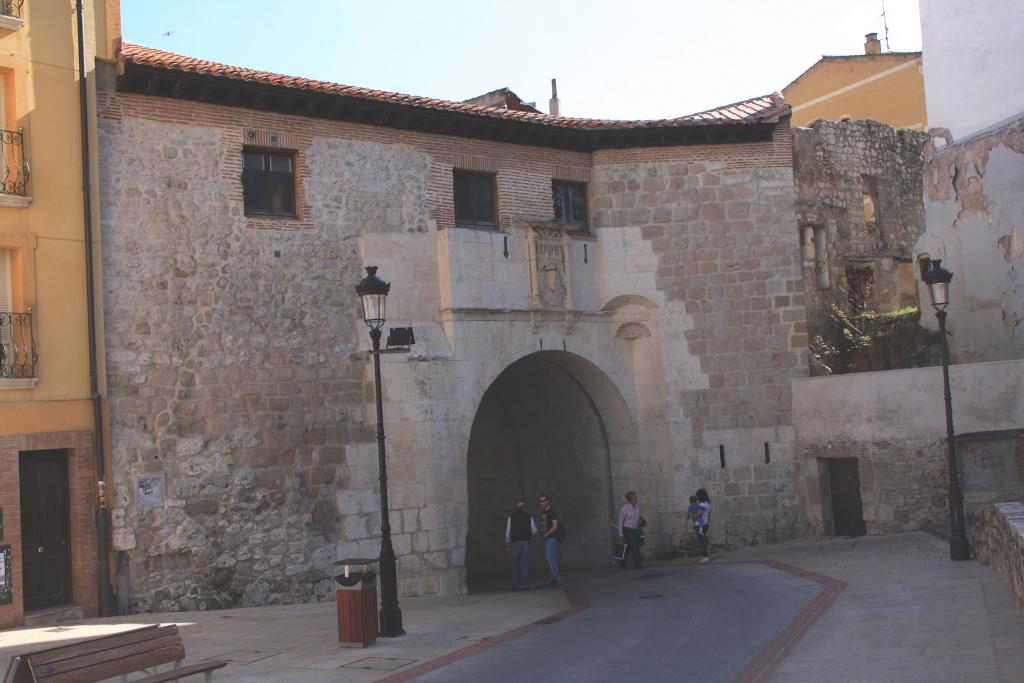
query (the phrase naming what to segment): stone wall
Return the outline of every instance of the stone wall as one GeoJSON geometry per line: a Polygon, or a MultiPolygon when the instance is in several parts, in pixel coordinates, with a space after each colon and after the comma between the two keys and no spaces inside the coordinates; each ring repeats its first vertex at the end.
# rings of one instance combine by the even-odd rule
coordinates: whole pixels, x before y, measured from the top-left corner
{"type": "Polygon", "coordinates": [[[916,352],[921,348],[932,350],[935,342],[918,335],[918,318],[910,316],[894,329],[878,329],[872,320],[856,320],[853,326],[874,338],[875,347],[885,347],[887,338],[894,338],[888,348],[845,355],[832,353],[824,347],[844,347],[844,338],[834,320],[833,305],[848,315],[858,313],[850,298],[857,299],[869,312],[882,313],[918,304],[917,272],[912,262],[913,246],[924,230],[924,208],[921,192],[923,153],[927,135],[907,129],[898,129],[873,121],[817,121],[811,127],[794,130],[794,177],[797,199],[797,221],[802,230],[821,230],[818,247],[823,249],[828,282],[824,284],[815,266],[814,248],[804,249],[803,288],[807,310],[808,333],[814,353],[822,360],[811,365],[815,373],[894,369],[928,364],[934,354],[916,352]],[[863,297],[849,284],[849,278],[867,270],[872,281],[863,297]],[[873,218],[866,217],[866,196],[873,205],[873,218]]]}
{"type": "MultiPolygon", "coordinates": [[[[661,316],[663,362],[666,379],[666,402],[674,452],[671,483],[680,520],[688,495],[701,486],[707,488],[716,505],[713,542],[725,545],[756,543],[793,536],[800,506],[793,487],[793,442],[790,379],[806,373],[806,353],[796,232],[793,228],[793,183],[788,154],[789,128],[780,125],[771,144],[758,145],[747,154],[703,150],[703,159],[689,150],[610,151],[596,153],[592,204],[598,235],[637,227],[654,260],[654,284],[664,307],[661,316]]],[[[679,524],[677,536],[687,531],[679,524]]]]}
{"type": "MultiPolygon", "coordinates": [[[[514,433],[527,445],[544,443],[553,474],[590,466],[578,476],[537,477],[535,483],[584,519],[566,520],[589,556],[599,555],[606,505],[638,489],[648,521],[648,552],[666,554],[683,527],[686,496],[703,485],[716,501],[713,541],[731,545],[789,537],[795,533],[799,504],[794,487],[794,437],[789,380],[807,373],[788,128],[783,121],[771,141],[582,154],[106,91],[100,96],[106,351],[112,426],[115,548],[120,554],[122,601],[144,611],[307,601],[329,597],[334,560],[378,554],[380,524],[373,382],[354,292],[362,264],[376,264],[392,286],[388,323],[414,326],[418,342],[410,355],[385,355],[382,364],[392,527],[403,593],[453,593],[465,590],[466,544],[501,540],[504,504],[480,507],[479,533],[470,538],[470,486],[493,498],[515,495],[498,467],[472,480],[467,463],[476,419],[489,386],[514,362],[538,352],[561,367],[571,391],[558,398],[565,424],[551,425],[538,407],[514,433]],[[561,244],[572,310],[534,309],[533,241],[552,229],[551,180],[561,174],[590,178],[592,233],[547,239],[561,244]],[[246,217],[242,207],[240,152],[249,128],[277,133],[296,154],[299,214],[295,220],[246,217]],[[499,230],[472,230],[453,226],[452,169],[466,166],[497,168],[499,230]],[[604,481],[600,504],[584,488],[604,481]],[[584,458],[601,445],[608,457],[584,458]]],[[[552,389],[541,371],[515,393],[523,397],[552,389]]],[[[502,418],[484,407],[482,429],[502,418]]]]}
{"type": "MultiPolygon", "coordinates": [[[[800,497],[806,501],[807,520],[800,533],[823,534],[832,532],[827,459],[841,457],[858,459],[860,490],[868,533],[887,533],[918,529],[927,521],[946,523],[948,516],[948,483],[945,415],[941,367],[799,379],[794,384],[794,415],[800,451],[797,474],[800,497]]],[[[958,365],[950,368],[955,433],[962,436],[959,448],[963,481],[982,481],[986,455],[979,446],[992,442],[991,437],[1000,436],[1000,442],[1024,426],[1024,361],[958,365]]],[[[1016,484],[1001,480],[1002,489],[965,489],[965,506],[970,511],[1020,493],[1021,471],[1016,484]]]]}
{"type": "Polygon", "coordinates": [[[1024,502],[1005,502],[985,506],[969,516],[969,522],[971,526],[973,548],[976,558],[981,562],[994,568],[1007,578],[1012,592],[1018,600],[1024,603],[1024,502]]]}

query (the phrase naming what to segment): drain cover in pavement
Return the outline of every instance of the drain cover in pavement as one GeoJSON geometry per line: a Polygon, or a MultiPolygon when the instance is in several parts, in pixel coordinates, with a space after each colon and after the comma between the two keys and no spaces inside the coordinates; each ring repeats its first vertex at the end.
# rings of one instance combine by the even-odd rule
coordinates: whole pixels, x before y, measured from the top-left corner
{"type": "Polygon", "coordinates": [[[239,663],[253,663],[282,653],[279,651],[236,650],[234,650],[218,656],[217,659],[239,663]]]}
{"type": "Polygon", "coordinates": [[[650,594],[642,595],[641,594],[640,599],[651,599],[660,598],[664,597],[664,594],[658,593],[654,593],[656,594],[650,594]]]}
{"type": "Polygon", "coordinates": [[[413,659],[405,659],[378,657],[368,657],[337,668],[350,668],[389,671],[396,670],[417,661],[413,659]]]}
{"type": "Polygon", "coordinates": [[[665,575],[662,573],[653,573],[655,574],[650,574],[632,577],[632,580],[636,581],[637,580],[647,580],[664,577],[665,575]]]}

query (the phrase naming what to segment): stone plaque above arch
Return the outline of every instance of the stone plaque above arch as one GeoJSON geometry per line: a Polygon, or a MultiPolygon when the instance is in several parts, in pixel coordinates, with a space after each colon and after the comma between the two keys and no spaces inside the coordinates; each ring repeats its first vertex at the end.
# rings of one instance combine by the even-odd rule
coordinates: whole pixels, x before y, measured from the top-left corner
{"type": "Polygon", "coordinates": [[[541,311],[562,311],[566,334],[571,333],[574,317],[574,308],[571,284],[571,261],[570,257],[571,239],[564,225],[555,223],[540,222],[523,225],[526,229],[527,251],[529,261],[530,293],[530,307],[533,330],[537,331],[541,311]]]}

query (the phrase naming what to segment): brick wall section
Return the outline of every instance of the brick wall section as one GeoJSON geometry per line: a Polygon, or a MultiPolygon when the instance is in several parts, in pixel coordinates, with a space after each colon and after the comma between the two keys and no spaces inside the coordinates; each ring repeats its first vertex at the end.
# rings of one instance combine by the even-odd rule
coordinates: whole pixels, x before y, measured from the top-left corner
{"type": "MultiPolygon", "coordinates": [[[[591,168],[591,154],[470,139],[303,117],[133,94],[100,92],[98,96],[98,116],[109,121],[136,118],[187,125],[220,128],[224,133],[226,141],[238,140],[223,162],[222,176],[231,186],[229,198],[240,203],[242,198],[241,165],[242,129],[249,128],[282,131],[293,135],[298,142],[297,172],[301,180],[309,177],[303,161],[303,153],[314,138],[321,137],[389,144],[407,144],[430,156],[432,162],[427,183],[427,203],[438,228],[454,227],[452,171],[456,155],[474,155],[498,160],[497,202],[500,225],[507,229],[516,218],[554,220],[551,198],[551,180],[556,166],[591,168]]],[[[246,219],[250,227],[277,228],[313,228],[308,221],[308,204],[299,186],[299,220],[254,218],[246,219]]]]}
{"type": "Polygon", "coordinates": [[[87,432],[16,435],[0,437],[0,498],[3,502],[4,532],[2,543],[12,546],[13,602],[8,605],[0,605],[0,629],[17,627],[23,624],[24,614],[19,465],[19,453],[38,450],[68,449],[68,467],[72,592],[72,601],[82,608],[85,617],[95,617],[98,612],[98,580],[95,518],[95,458],[92,446],[92,434],[87,432]]]}
{"type": "Polygon", "coordinates": [[[692,448],[704,453],[684,487],[705,486],[716,503],[716,542],[729,545],[773,540],[794,535],[797,501],[793,492],[790,378],[806,375],[806,348],[791,164],[791,132],[784,121],[771,141],[758,143],[596,152],[591,204],[597,230],[637,226],[657,257],[656,285],[667,301],[666,318],[680,307],[688,317],[681,339],[666,340],[665,354],[675,354],[670,345],[685,344],[688,352],[697,356],[708,387],[684,390],[671,397],[691,424],[692,448]],[[760,453],[766,440],[775,444],[775,462],[753,465],[749,453],[760,453]],[[729,442],[726,468],[719,467],[718,444],[729,442]]]}

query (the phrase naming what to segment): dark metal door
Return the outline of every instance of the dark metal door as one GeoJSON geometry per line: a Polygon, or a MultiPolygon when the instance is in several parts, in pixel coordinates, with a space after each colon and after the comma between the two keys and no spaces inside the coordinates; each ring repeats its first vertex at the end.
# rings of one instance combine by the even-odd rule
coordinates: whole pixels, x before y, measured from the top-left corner
{"type": "Polygon", "coordinates": [[[866,534],[866,525],[864,520],[860,486],[858,460],[854,458],[831,458],[827,460],[833,513],[834,534],[842,536],[859,536],[866,534]]]}
{"type": "Polygon", "coordinates": [[[26,610],[71,602],[68,466],[67,453],[63,450],[22,452],[19,457],[23,554],[24,605],[26,610]]]}

